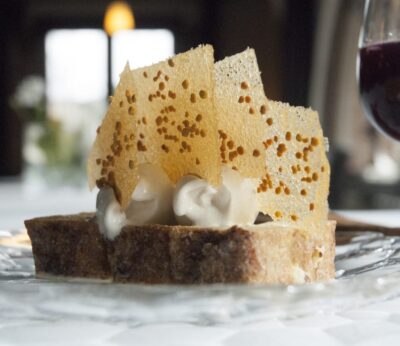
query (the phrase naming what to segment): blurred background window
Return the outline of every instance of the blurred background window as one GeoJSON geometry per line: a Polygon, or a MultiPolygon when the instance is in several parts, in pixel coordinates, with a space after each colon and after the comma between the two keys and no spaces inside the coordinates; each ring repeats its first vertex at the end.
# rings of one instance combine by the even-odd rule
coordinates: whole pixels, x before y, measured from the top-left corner
{"type": "Polygon", "coordinates": [[[46,94],[48,102],[75,102],[79,103],[104,100],[107,95],[107,37],[103,30],[93,29],[73,29],[71,30],[51,30],[46,34],[45,41],[45,61],[46,83],[46,94]]]}
{"type": "MultiPolygon", "coordinates": [[[[48,103],[61,102],[87,102],[103,100],[107,97],[107,36],[103,30],[95,29],[58,29],[47,32],[45,39],[46,91],[48,103]]],[[[169,29],[139,29],[135,30],[124,30],[112,35],[112,73],[113,87],[117,85],[120,73],[128,60],[131,68],[143,67],[165,59],[174,55],[174,35],[169,29]]]]}
{"type": "Polygon", "coordinates": [[[165,29],[136,29],[134,30],[125,30],[115,33],[112,37],[112,80],[114,88],[119,80],[119,75],[123,69],[128,60],[131,68],[136,68],[150,65],[163,60],[175,54],[175,41],[173,33],[169,30],[165,29]]]}
{"type": "MultiPolygon", "coordinates": [[[[106,109],[107,87],[108,77],[107,72],[108,68],[107,64],[111,63],[112,79],[114,89],[118,82],[120,73],[128,61],[132,68],[148,65],[166,59],[174,54],[174,37],[171,31],[166,29],[143,29],[118,31],[110,37],[112,50],[110,63],[107,55],[109,42],[104,29],[54,29],[47,32],[45,36],[45,62],[47,117],[59,123],[63,131],[71,137],[79,138],[79,146],[76,150],[87,152],[94,139],[95,131],[106,109]],[[87,131],[80,131],[83,127],[87,131]]],[[[36,153],[39,151],[31,148],[25,148],[24,153],[25,159],[29,162],[37,162],[36,153]]],[[[55,138],[50,142],[54,147],[55,138]]],[[[39,158],[39,162],[43,162],[43,159],[39,158]]],[[[70,151],[75,149],[70,147],[70,151]]]]}
{"type": "Polygon", "coordinates": [[[102,29],[52,29],[45,34],[45,51],[46,109],[48,122],[44,125],[50,124],[46,141],[42,140],[36,145],[34,141],[39,135],[30,125],[31,138],[25,138],[24,149],[24,158],[27,163],[36,163],[38,159],[34,155],[42,149],[44,158],[39,158],[40,162],[55,165],[74,164],[80,166],[86,155],[79,154],[83,151],[87,151],[94,137],[93,132],[106,108],[107,86],[107,36],[102,29]],[[50,152],[61,159],[47,157],[50,152]],[[35,151],[31,150],[36,147],[35,151]]]}

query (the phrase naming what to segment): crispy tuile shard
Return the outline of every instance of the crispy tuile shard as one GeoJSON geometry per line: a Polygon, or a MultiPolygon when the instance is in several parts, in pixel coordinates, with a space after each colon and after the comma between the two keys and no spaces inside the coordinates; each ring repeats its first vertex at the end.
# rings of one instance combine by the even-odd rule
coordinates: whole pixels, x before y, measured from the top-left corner
{"type": "Polygon", "coordinates": [[[218,117],[219,145],[222,162],[237,169],[243,177],[256,178],[263,174],[265,163],[265,154],[263,142],[264,124],[263,116],[260,111],[255,114],[249,114],[249,103],[252,110],[259,110],[269,102],[265,96],[255,53],[253,49],[248,49],[242,52],[224,59],[215,64],[216,78],[215,100],[218,117]],[[227,154],[224,149],[228,147],[231,152],[227,154]]]}
{"type": "Polygon", "coordinates": [[[145,134],[141,144],[148,150],[138,152],[138,163],[150,163],[159,164],[164,170],[172,182],[176,183],[183,175],[194,174],[215,185],[220,183],[220,168],[217,132],[217,117],[214,104],[214,98],[207,95],[214,95],[214,65],[213,48],[209,45],[204,45],[175,56],[171,59],[151,66],[130,71],[138,90],[136,94],[137,118],[146,117],[147,122],[138,124],[138,132],[145,134]],[[165,84],[165,98],[157,97],[156,91],[160,89],[160,78],[166,75],[170,76],[165,84]],[[191,99],[191,94],[198,95],[194,103],[191,99]],[[187,143],[184,151],[182,147],[183,142],[187,143]],[[190,92],[184,90],[190,86],[190,92]],[[149,78],[144,77],[145,71],[149,78]]]}
{"type": "Polygon", "coordinates": [[[134,145],[136,117],[129,103],[124,101],[136,92],[128,63],[120,76],[120,81],[116,89],[110,105],[90,152],[87,164],[87,170],[90,190],[97,185],[99,188],[103,186],[108,186],[112,187],[117,198],[122,207],[125,208],[129,202],[134,189],[137,183],[137,172],[136,145],[134,145]],[[101,164],[96,164],[96,162],[101,162],[101,164]]]}
{"type": "Polygon", "coordinates": [[[111,186],[122,207],[126,207],[136,186],[138,165],[145,163],[160,165],[174,184],[184,175],[192,174],[204,179],[213,185],[219,185],[221,178],[221,164],[227,165],[240,172],[243,177],[259,179],[258,194],[261,211],[278,221],[319,227],[327,219],[328,209],[327,201],[330,170],[325,151],[326,147],[317,112],[299,107],[292,107],[284,103],[269,101],[265,96],[254,50],[249,49],[214,64],[213,48],[207,44],[148,67],[132,70],[127,65],[121,75],[120,80],[89,156],[87,167],[90,187],[111,186]]]}
{"type": "Polygon", "coordinates": [[[264,116],[273,120],[271,126],[264,122],[264,141],[286,133],[285,144],[285,151],[282,156],[282,144],[275,142],[270,143],[274,150],[266,149],[266,157],[268,178],[271,183],[272,189],[260,189],[258,194],[262,212],[270,215],[273,219],[296,224],[301,223],[317,227],[327,220],[328,212],[327,198],[329,191],[329,181],[330,171],[324,145],[323,135],[317,112],[300,107],[293,107],[285,103],[269,101],[268,111],[264,116]],[[276,194],[275,190],[279,185],[281,181],[290,193],[276,194]],[[288,133],[295,134],[294,140],[288,140],[288,133]],[[275,211],[283,211],[277,216],[275,211]],[[312,146],[312,152],[309,148],[310,141],[312,146]]]}

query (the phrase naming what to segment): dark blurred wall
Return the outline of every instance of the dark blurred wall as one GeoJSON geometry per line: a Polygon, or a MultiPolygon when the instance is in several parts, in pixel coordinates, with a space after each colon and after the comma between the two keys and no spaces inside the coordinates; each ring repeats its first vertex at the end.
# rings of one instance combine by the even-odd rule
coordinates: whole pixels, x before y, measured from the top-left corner
{"type": "MultiPolygon", "coordinates": [[[[189,0],[175,1],[153,0],[131,0],[130,3],[135,13],[137,28],[169,28],[175,35],[176,51],[181,52],[201,43],[211,43],[215,46],[216,59],[239,52],[247,47],[255,47],[267,97],[272,99],[285,101],[300,105],[308,105],[307,97],[313,38],[313,34],[317,0],[249,0],[189,0]]],[[[8,101],[16,86],[24,76],[34,73],[44,75],[44,36],[47,31],[54,28],[101,28],[105,9],[109,1],[103,0],[71,0],[67,1],[45,0],[15,0],[1,2],[0,10],[0,175],[18,174],[21,170],[21,122],[8,105],[8,101]]]]}
{"type": "Polygon", "coordinates": [[[282,69],[283,32],[286,8],[286,1],[219,1],[217,9],[219,15],[215,16],[213,37],[216,48],[216,58],[219,59],[237,53],[249,47],[255,48],[258,59],[259,66],[261,71],[267,97],[274,99],[281,99],[283,92],[282,69]]]}
{"type": "Polygon", "coordinates": [[[221,0],[223,1],[206,1],[208,13],[203,21],[207,22],[205,39],[210,39],[216,50],[216,59],[220,59],[226,56],[234,54],[250,47],[256,50],[259,66],[261,71],[266,94],[268,98],[287,102],[297,105],[308,105],[307,97],[313,44],[314,40],[315,17],[317,12],[317,1],[309,0],[300,1],[296,0],[269,0],[259,1],[221,0]]]}
{"type": "Polygon", "coordinates": [[[22,37],[19,24],[21,22],[20,3],[16,1],[14,2],[5,2],[0,7],[0,175],[15,175],[21,172],[21,139],[22,125],[20,120],[12,110],[9,104],[9,99],[12,91],[15,87],[18,79],[18,72],[22,70],[21,59],[19,59],[21,52],[22,37]]]}

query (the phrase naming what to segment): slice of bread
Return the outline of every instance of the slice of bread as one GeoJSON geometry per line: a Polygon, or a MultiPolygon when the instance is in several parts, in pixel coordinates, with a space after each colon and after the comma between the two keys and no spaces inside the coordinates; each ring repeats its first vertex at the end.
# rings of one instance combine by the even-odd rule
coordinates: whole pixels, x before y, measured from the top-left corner
{"type": "Polygon", "coordinates": [[[37,274],[47,274],[91,278],[111,279],[116,282],[167,284],[227,283],[252,283],[295,284],[309,282],[325,281],[334,278],[335,234],[335,221],[330,221],[318,232],[270,222],[261,225],[242,227],[219,228],[153,225],[124,227],[114,241],[107,240],[100,234],[94,214],[78,214],[67,216],[55,216],[32,219],[25,222],[31,240],[37,274]]]}

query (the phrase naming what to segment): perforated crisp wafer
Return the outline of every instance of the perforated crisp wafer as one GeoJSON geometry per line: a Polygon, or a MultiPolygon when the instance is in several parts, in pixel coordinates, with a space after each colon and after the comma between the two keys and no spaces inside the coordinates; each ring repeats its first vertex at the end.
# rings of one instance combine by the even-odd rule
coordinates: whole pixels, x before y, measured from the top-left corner
{"type": "Polygon", "coordinates": [[[289,223],[318,223],[327,219],[328,208],[327,203],[330,170],[325,151],[324,140],[317,113],[311,110],[282,103],[269,101],[265,97],[254,51],[250,49],[214,64],[212,46],[205,45],[151,66],[130,71],[128,65],[124,70],[107,114],[100,128],[88,161],[88,171],[90,186],[112,186],[123,209],[127,206],[137,182],[137,168],[139,164],[146,163],[160,165],[174,184],[184,175],[194,174],[215,185],[220,183],[221,163],[239,171],[242,177],[259,178],[258,195],[262,211],[270,215],[274,220],[289,223]]]}
{"type": "Polygon", "coordinates": [[[89,155],[87,166],[87,170],[89,179],[89,185],[91,189],[97,185],[98,187],[109,186],[113,188],[117,199],[124,209],[129,202],[133,191],[137,183],[136,137],[134,125],[136,121],[136,92],[128,63],[120,76],[120,81],[116,89],[107,113],[100,127],[94,144],[89,155]]]}
{"type": "Polygon", "coordinates": [[[154,65],[131,71],[135,84],[138,88],[137,99],[138,103],[137,116],[137,146],[139,163],[156,163],[160,165],[173,183],[177,182],[183,175],[194,174],[215,185],[220,184],[220,168],[217,135],[217,120],[214,104],[214,67],[213,48],[209,45],[204,45],[154,65]]]}
{"type": "Polygon", "coordinates": [[[265,163],[265,152],[262,143],[264,132],[264,126],[263,116],[267,109],[267,100],[265,96],[255,53],[252,48],[227,58],[215,64],[216,78],[215,100],[218,118],[219,146],[221,161],[232,168],[238,170],[243,177],[258,178],[263,174],[265,163]]]}
{"type": "Polygon", "coordinates": [[[258,188],[260,202],[263,212],[269,214],[274,220],[292,223],[301,223],[316,224],[327,219],[328,211],[327,196],[328,198],[330,169],[325,150],[324,139],[317,112],[300,107],[292,107],[284,103],[269,101],[269,108],[265,120],[265,136],[264,143],[266,155],[266,171],[258,188]]]}

